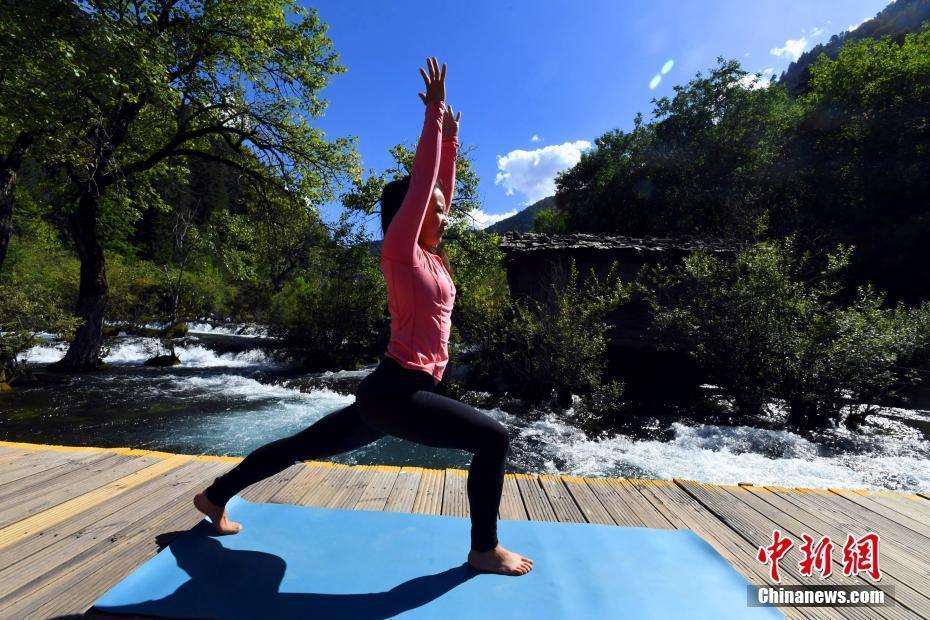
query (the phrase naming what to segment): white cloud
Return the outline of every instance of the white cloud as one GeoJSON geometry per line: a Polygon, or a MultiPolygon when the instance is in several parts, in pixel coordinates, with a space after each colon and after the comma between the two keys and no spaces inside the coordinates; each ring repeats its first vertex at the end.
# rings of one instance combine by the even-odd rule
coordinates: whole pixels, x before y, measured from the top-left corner
{"type": "Polygon", "coordinates": [[[479,229],[483,229],[511,216],[515,215],[520,210],[514,209],[508,212],[500,214],[489,214],[480,209],[474,209],[469,214],[472,221],[471,223],[471,227],[479,229]]]}
{"type": "Polygon", "coordinates": [[[755,73],[750,73],[742,77],[738,84],[744,88],[752,89],[755,88],[764,88],[769,86],[771,78],[774,76],[774,67],[768,67],[759,72],[762,76],[757,79],[755,73]]]}
{"type": "Polygon", "coordinates": [[[861,26],[863,24],[871,18],[867,17],[861,21],[857,24],[851,24],[847,29],[847,31],[851,31],[855,30],[861,26]]]}
{"type": "Polygon", "coordinates": [[[770,50],[770,54],[780,57],[784,56],[788,57],[793,61],[797,61],[801,54],[804,52],[808,45],[808,40],[805,35],[798,39],[792,40],[790,39],[785,42],[785,46],[780,48],[773,48],[770,50]]]}
{"type": "Polygon", "coordinates": [[[820,27],[813,27],[808,34],[806,29],[802,29],[802,36],[797,39],[792,39],[786,40],[783,47],[770,49],[770,54],[779,57],[786,57],[793,61],[797,61],[803,52],[807,50],[815,40],[825,33],[825,29],[820,27]]]}
{"type": "Polygon", "coordinates": [[[541,140],[541,139],[538,135],[534,134],[531,138],[531,142],[537,142],[541,140]]]}
{"type": "Polygon", "coordinates": [[[591,148],[592,144],[584,139],[557,145],[552,145],[530,151],[518,149],[498,157],[498,172],[495,179],[495,185],[502,185],[507,196],[518,192],[525,197],[524,205],[529,205],[555,193],[555,177],[558,173],[575,165],[580,161],[582,151],[591,148]]]}

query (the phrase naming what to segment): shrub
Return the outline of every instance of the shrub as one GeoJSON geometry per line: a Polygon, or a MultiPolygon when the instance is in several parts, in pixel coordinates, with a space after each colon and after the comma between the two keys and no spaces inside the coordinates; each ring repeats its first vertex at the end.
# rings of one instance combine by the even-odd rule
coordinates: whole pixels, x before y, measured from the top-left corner
{"type": "Polygon", "coordinates": [[[39,343],[38,334],[42,332],[51,334],[63,339],[70,340],[82,319],[71,315],[70,311],[64,309],[60,291],[37,281],[9,279],[0,283],[0,371],[6,370],[6,380],[18,373],[17,357],[26,350],[39,343]]]}
{"type": "Polygon", "coordinates": [[[576,405],[570,418],[571,423],[592,435],[598,435],[611,426],[611,421],[623,415],[625,383],[621,380],[612,380],[596,386],[589,394],[582,395],[580,403],[576,405]]]}
{"type": "Polygon", "coordinates": [[[715,383],[725,391],[740,414],[751,416],[767,413],[770,400],[780,398],[788,407],[788,424],[799,427],[820,427],[839,421],[850,402],[874,403],[879,397],[893,393],[905,381],[913,380],[912,376],[903,377],[895,370],[901,360],[922,346],[916,325],[923,313],[908,310],[899,303],[896,309],[881,308],[883,297],[867,285],[858,287],[854,301],[846,306],[837,303],[841,288],[840,272],[847,267],[852,248],[839,245],[824,267],[809,278],[810,254],[798,256],[792,235],[783,240],[760,241],[740,251],[731,263],[701,251],[692,252],[672,274],[657,269],[652,273],[656,289],[646,295],[653,307],[658,331],[674,334],[715,383]]]}
{"type": "Polygon", "coordinates": [[[480,359],[487,369],[497,369],[498,376],[515,396],[534,402],[550,399],[554,390],[564,405],[570,392],[588,393],[600,385],[606,365],[606,333],[611,327],[604,320],[607,313],[629,298],[629,289],[616,277],[617,263],[613,264],[606,278],[601,282],[593,271],[583,284],[579,285],[577,268],[574,259],[570,259],[569,272],[565,274],[555,273],[550,282],[547,300],[510,301],[503,317],[489,327],[494,330],[481,343],[492,347],[481,350],[480,359]]]}
{"type": "Polygon", "coordinates": [[[377,351],[378,335],[382,330],[386,309],[386,295],[383,279],[375,257],[371,257],[364,246],[349,250],[338,247],[315,248],[312,264],[282,286],[282,290],[271,298],[269,335],[283,337],[284,347],[308,369],[322,369],[357,364],[359,356],[372,355],[377,351]]]}

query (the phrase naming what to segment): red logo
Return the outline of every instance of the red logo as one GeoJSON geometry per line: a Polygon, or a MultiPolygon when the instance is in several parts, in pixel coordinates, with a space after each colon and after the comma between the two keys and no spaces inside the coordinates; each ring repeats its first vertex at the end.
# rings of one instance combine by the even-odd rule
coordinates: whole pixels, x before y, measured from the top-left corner
{"type": "MultiPolygon", "coordinates": [[[[857,539],[850,533],[843,548],[843,575],[850,576],[865,573],[875,581],[881,580],[881,572],[879,566],[879,533],[870,532],[857,539]]],[[[815,539],[807,533],[802,533],[803,543],[799,548],[804,557],[798,564],[800,575],[811,576],[814,570],[818,572],[821,579],[828,577],[832,574],[832,554],[834,545],[829,536],[824,536],[815,543],[815,539]]],[[[779,562],[794,544],[792,539],[783,535],[779,528],[772,531],[772,545],[760,547],[757,554],[758,561],[764,564],[771,564],[770,573],[772,580],[780,583],[779,562]]]]}
{"type": "Polygon", "coordinates": [[[843,571],[844,575],[857,575],[861,572],[868,574],[872,580],[877,581],[881,579],[881,573],[879,567],[879,535],[875,533],[868,533],[857,540],[850,533],[843,549],[844,567],[843,571]]]}
{"type": "Polygon", "coordinates": [[[776,582],[780,582],[780,577],[778,569],[778,562],[787,552],[794,543],[790,538],[783,537],[780,530],[774,529],[772,537],[773,541],[771,545],[767,547],[760,547],[756,558],[763,564],[771,562],[771,578],[776,582]]]}
{"type": "Polygon", "coordinates": [[[812,570],[816,569],[820,574],[821,579],[828,577],[832,574],[832,551],[834,546],[828,535],[819,540],[815,546],[813,543],[814,539],[806,533],[801,534],[805,542],[800,548],[805,557],[799,563],[800,574],[809,576],[812,575],[812,570]]]}

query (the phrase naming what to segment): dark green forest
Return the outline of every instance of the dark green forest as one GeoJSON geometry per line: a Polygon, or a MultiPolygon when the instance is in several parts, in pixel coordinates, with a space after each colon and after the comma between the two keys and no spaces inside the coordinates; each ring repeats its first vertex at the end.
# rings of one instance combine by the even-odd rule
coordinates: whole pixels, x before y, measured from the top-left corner
{"type": "Polygon", "coordinates": [[[650,120],[638,117],[631,131],[614,130],[596,138],[596,148],[583,155],[581,163],[558,177],[556,199],[565,221],[564,230],[632,235],[715,237],[750,240],[757,218],[767,211],[773,239],[796,232],[801,249],[819,253],[840,243],[856,246],[850,265],[850,283],[869,281],[888,293],[888,301],[916,302],[930,297],[930,274],[921,267],[930,261],[930,130],[928,115],[930,108],[930,31],[926,28],[897,42],[890,37],[848,41],[833,60],[824,54],[811,67],[806,93],[794,96],[785,82],[772,84],[759,80],[753,88],[739,87],[747,74],[736,61],[720,59],[716,67],[675,89],[675,95],[657,100],[650,120]]]}

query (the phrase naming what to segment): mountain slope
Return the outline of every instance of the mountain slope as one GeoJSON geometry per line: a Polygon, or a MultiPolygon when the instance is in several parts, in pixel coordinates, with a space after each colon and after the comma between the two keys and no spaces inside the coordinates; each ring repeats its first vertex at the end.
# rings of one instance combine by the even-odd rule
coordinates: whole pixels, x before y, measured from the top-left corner
{"type": "Polygon", "coordinates": [[[835,58],[843,44],[848,41],[879,37],[889,35],[896,39],[902,38],[906,33],[919,31],[923,22],[930,19],[930,0],[896,0],[888,5],[874,17],[866,21],[854,30],[833,35],[828,43],[817,45],[809,51],[802,54],[796,62],[791,63],[786,71],[779,77],[779,82],[785,83],[793,94],[799,94],[806,91],[806,85],[810,77],[809,68],[823,52],[830,58],[835,58]]]}
{"type": "Polygon", "coordinates": [[[541,210],[555,207],[555,201],[554,196],[550,196],[539,201],[527,207],[514,215],[485,228],[486,231],[501,234],[510,231],[525,232],[529,232],[533,230],[533,224],[536,214],[541,210]]]}

